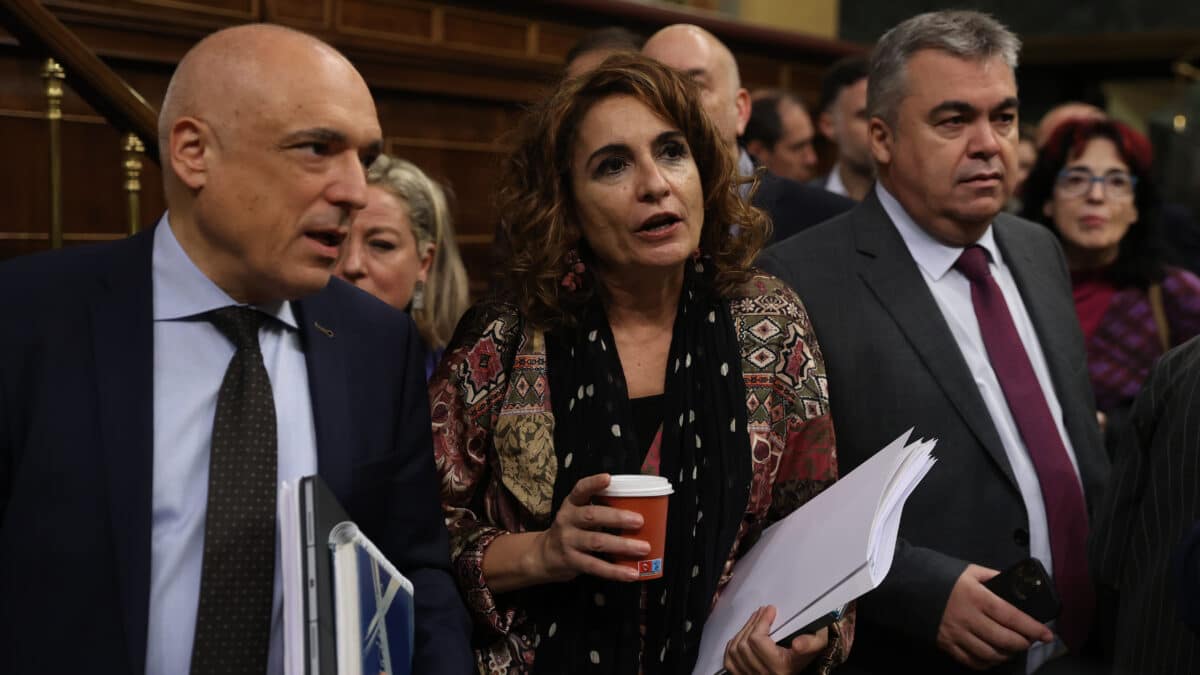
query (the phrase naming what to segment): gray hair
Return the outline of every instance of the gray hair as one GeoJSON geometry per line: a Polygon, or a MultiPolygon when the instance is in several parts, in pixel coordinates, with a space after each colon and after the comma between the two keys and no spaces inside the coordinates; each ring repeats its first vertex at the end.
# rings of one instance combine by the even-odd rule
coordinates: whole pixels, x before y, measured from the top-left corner
{"type": "Polygon", "coordinates": [[[871,55],[868,82],[867,110],[870,116],[883,118],[888,124],[894,126],[898,109],[907,91],[907,63],[918,51],[930,49],[940,51],[965,60],[984,60],[999,56],[1015,72],[1021,45],[1018,37],[990,15],[978,12],[954,10],[923,13],[906,20],[889,30],[881,37],[871,55]]]}

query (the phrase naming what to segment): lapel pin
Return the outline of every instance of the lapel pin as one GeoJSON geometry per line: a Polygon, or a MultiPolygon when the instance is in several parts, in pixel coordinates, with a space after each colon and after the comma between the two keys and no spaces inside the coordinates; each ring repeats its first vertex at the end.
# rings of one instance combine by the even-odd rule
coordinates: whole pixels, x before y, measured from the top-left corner
{"type": "Polygon", "coordinates": [[[323,326],[318,322],[314,320],[314,327],[322,333],[329,338],[335,338],[335,332],[323,326]]]}

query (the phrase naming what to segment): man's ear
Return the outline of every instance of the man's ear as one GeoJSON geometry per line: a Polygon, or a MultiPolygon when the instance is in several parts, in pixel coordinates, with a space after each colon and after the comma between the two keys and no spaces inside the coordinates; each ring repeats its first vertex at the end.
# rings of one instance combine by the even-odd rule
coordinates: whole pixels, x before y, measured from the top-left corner
{"type": "Polygon", "coordinates": [[[176,120],[172,126],[168,137],[167,158],[171,167],[181,183],[193,190],[200,190],[206,185],[211,146],[213,140],[211,130],[203,121],[192,117],[183,117],[176,120]]]}
{"type": "Polygon", "coordinates": [[[891,163],[894,134],[889,125],[880,117],[872,116],[869,122],[869,142],[871,152],[875,161],[878,166],[886,166],[891,163]]]}
{"type": "Polygon", "coordinates": [[[737,136],[741,137],[744,132],[751,115],[752,109],[752,103],[749,92],[744,88],[739,88],[735,96],[735,103],[737,110],[737,136]]]}
{"type": "Polygon", "coordinates": [[[833,132],[835,132],[833,118],[831,112],[825,111],[818,116],[818,128],[821,134],[832,142],[837,143],[833,132]]]}

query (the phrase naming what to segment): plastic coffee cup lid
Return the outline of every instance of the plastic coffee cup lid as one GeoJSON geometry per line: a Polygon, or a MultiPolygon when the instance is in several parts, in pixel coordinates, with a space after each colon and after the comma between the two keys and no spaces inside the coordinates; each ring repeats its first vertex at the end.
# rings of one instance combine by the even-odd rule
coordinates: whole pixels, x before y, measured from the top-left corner
{"type": "Polygon", "coordinates": [[[669,480],[660,476],[631,474],[611,475],[611,484],[599,495],[610,497],[646,497],[668,495],[673,494],[673,489],[669,480]]]}

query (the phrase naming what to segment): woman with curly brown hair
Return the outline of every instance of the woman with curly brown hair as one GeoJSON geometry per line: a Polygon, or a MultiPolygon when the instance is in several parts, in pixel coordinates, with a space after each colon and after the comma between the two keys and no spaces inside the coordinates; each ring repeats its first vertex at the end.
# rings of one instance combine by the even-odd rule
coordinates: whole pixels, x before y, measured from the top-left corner
{"type": "MultiPolygon", "coordinates": [[[[430,383],[436,454],[458,581],[476,620],[477,665],[485,673],[690,673],[706,618],[732,567],[764,529],[836,480],[836,456],[822,360],[803,306],[780,281],[749,268],[770,227],[764,215],[738,198],[735,166],[697,102],[700,94],[689,80],[641,55],[615,57],[582,78],[569,80],[524,120],[517,148],[505,165],[500,214],[511,252],[505,273],[507,292],[468,311],[430,383]],[[642,526],[639,514],[590,503],[615,474],[657,474],[672,482],[662,578],[640,582],[638,571],[612,563],[610,556],[638,557],[649,545],[614,533],[642,526]]],[[[775,609],[757,611],[727,649],[726,664],[733,673],[826,671],[844,658],[853,631],[849,619],[782,649],[768,635],[775,609]]]]}

